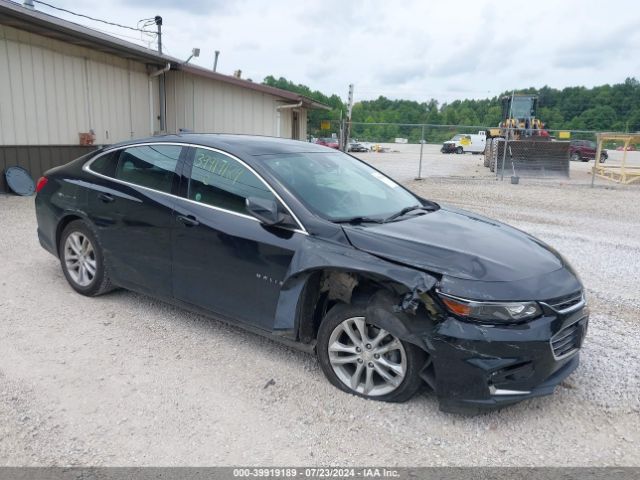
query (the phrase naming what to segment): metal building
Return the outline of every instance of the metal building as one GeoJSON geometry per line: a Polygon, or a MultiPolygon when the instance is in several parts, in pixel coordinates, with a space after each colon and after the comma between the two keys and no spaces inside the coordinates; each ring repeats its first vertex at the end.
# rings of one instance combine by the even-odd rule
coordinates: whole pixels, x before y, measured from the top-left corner
{"type": "MultiPolygon", "coordinates": [[[[0,171],[11,165],[24,166],[37,178],[45,169],[68,161],[94,147],[80,146],[80,134],[92,132],[96,146],[165,132],[176,133],[180,128],[200,132],[243,133],[306,139],[307,109],[327,107],[301,95],[203,69],[180,60],[6,0],[0,0],[0,171]]],[[[2,175],[0,190],[6,189],[2,175]]]]}

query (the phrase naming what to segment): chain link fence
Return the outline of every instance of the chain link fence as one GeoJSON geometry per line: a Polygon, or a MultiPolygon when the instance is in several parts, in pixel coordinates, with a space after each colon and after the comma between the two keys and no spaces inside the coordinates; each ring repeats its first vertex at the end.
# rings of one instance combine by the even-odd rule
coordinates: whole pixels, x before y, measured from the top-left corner
{"type": "MultiPolygon", "coordinates": [[[[596,132],[588,131],[517,129],[510,129],[479,125],[445,125],[398,123],[351,122],[349,140],[345,142],[346,125],[342,122],[334,121],[316,125],[309,125],[310,141],[332,138],[354,154],[364,155],[366,160],[380,163],[403,179],[431,176],[494,176],[498,179],[514,177],[545,178],[569,178],[572,170],[578,169],[581,177],[587,170],[586,165],[582,169],[577,162],[591,162],[592,166],[597,151],[596,132]],[[462,163],[446,159],[450,155],[473,154],[483,156],[482,165],[488,169],[480,172],[469,162],[462,163]],[[387,157],[368,155],[372,153],[383,153],[394,154],[387,157]]],[[[616,162],[619,155],[617,142],[604,143],[599,162],[616,162]]]]}

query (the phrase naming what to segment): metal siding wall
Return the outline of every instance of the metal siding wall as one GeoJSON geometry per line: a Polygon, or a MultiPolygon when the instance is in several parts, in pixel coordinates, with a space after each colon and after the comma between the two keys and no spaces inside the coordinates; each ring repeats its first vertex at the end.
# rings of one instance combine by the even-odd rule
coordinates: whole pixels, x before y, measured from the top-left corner
{"type": "Polygon", "coordinates": [[[212,102],[209,107],[211,110],[213,118],[213,124],[212,126],[219,130],[223,124],[224,125],[226,116],[225,107],[225,92],[223,88],[213,88],[212,102]]]}
{"type": "MultiPolygon", "coordinates": [[[[38,87],[34,91],[34,99],[36,107],[36,125],[43,125],[47,123],[49,118],[49,111],[47,103],[47,82],[42,80],[36,83],[38,87]]],[[[31,58],[34,71],[45,72],[44,61],[44,55],[42,49],[34,48],[31,53],[31,58]]],[[[38,136],[38,143],[49,143],[52,136],[50,133],[51,126],[46,127],[37,132],[38,136]]],[[[47,77],[40,77],[43,79],[47,77]]]]}
{"type": "Polygon", "coordinates": [[[307,125],[308,115],[307,109],[301,108],[299,110],[300,132],[300,140],[305,141],[307,141],[307,125]]]}
{"type": "Polygon", "coordinates": [[[210,88],[205,79],[200,79],[198,83],[200,96],[197,89],[195,99],[196,103],[200,103],[198,99],[201,98],[202,108],[203,113],[202,118],[202,122],[197,130],[203,132],[229,132],[224,127],[224,123],[225,116],[216,117],[217,101],[217,92],[215,88],[210,88]]]}
{"type": "Polygon", "coordinates": [[[9,69],[7,67],[9,63],[8,58],[8,52],[7,43],[4,38],[4,29],[0,28],[0,60],[0,65],[6,68],[0,68],[0,145],[10,143],[9,137],[12,133],[10,127],[13,123],[12,92],[9,69]]]}
{"type": "Polygon", "coordinates": [[[292,138],[292,113],[290,108],[280,110],[280,136],[283,138],[292,138]]]}
{"type": "Polygon", "coordinates": [[[266,135],[275,136],[277,135],[277,111],[276,109],[277,105],[275,101],[270,96],[265,95],[265,101],[263,113],[263,118],[262,123],[264,131],[267,132],[266,135]]]}
{"type": "Polygon", "coordinates": [[[0,145],[78,144],[78,133],[94,129],[96,133],[96,143],[110,143],[151,134],[150,107],[157,116],[157,87],[150,106],[148,76],[144,64],[125,60],[119,57],[68,44],[0,25],[0,145]]]}
{"type": "MultiPolygon", "coordinates": [[[[54,115],[59,116],[62,110],[58,110],[60,99],[57,94],[56,79],[56,75],[53,74],[55,66],[55,58],[56,54],[52,52],[49,54],[42,52],[43,61],[42,63],[44,71],[51,72],[44,83],[45,91],[45,101],[43,105],[46,113],[47,119],[52,118],[54,115]]],[[[52,123],[48,121],[47,132],[47,143],[50,144],[62,142],[63,133],[65,129],[65,125],[61,117],[57,117],[57,121],[52,123]]]]}
{"type": "Polygon", "coordinates": [[[252,95],[252,93],[246,92],[240,89],[234,88],[226,87],[231,96],[231,128],[229,132],[248,133],[253,133],[248,130],[248,126],[245,122],[245,112],[244,99],[245,95],[252,95]]]}
{"type": "MultiPolygon", "coordinates": [[[[275,136],[277,132],[276,123],[277,113],[275,108],[283,102],[270,95],[183,72],[172,71],[166,74],[167,96],[167,131],[174,132],[181,128],[187,128],[197,132],[210,133],[237,133],[275,136]],[[174,100],[174,84],[176,89],[174,100]]],[[[291,113],[283,109],[282,114],[285,124],[281,131],[283,136],[291,138],[291,113]]]]}

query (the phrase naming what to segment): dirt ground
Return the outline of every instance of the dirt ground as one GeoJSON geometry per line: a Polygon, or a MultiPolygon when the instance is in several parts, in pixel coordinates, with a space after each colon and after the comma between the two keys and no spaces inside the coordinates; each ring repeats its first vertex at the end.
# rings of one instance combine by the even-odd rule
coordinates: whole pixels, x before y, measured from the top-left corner
{"type": "Polygon", "coordinates": [[[533,233],[562,252],[582,276],[592,311],[589,331],[581,357],[581,366],[552,396],[528,401],[491,414],[469,417],[442,413],[429,393],[402,404],[385,404],[364,400],[337,391],[324,378],[315,359],[252,334],[127,291],[117,291],[99,298],[85,298],[73,292],[64,279],[57,260],[37,244],[33,199],[0,194],[0,465],[364,465],[417,466],[425,465],[640,466],[640,210],[640,187],[622,187],[599,180],[597,189],[588,188],[587,164],[572,165],[572,180],[524,180],[518,185],[495,181],[481,165],[482,156],[430,154],[423,164],[424,180],[415,182],[416,152],[362,155],[368,160],[428,198],[488,215],[533,233]]]}

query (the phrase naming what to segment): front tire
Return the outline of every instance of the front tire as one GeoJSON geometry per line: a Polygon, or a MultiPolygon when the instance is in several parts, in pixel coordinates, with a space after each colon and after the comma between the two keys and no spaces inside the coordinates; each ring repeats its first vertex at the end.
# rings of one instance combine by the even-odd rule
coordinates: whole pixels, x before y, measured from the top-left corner
{"type": "Polygon", "coordinates": [[[423,385],[419,372],[426,359],[426,353],[414,345],[403,341],[392,334],[366,320],[364,308],[345,304],[338,304],[327,313],[320,327],[318,334],[317,353],[323,373],[332,384],[343,391],[368,399],[391,402],[402,402],[411,398],[423,385]]]}
{"type": "Polygon", "coordinates": [[[97,296],[113,289],[112,285],[106,271],[103,253],[96,236],[86,223],[80,220],[76,220],[69,223],[62,232],[58,248],[60,261],[64,275],[71,287],[79,293],[86,296],[97,296]]]}
{"type": "Polygon", "coordinates": [[[457,147],[456,150],[456,154],[463,154],[464,152],[463,147],[457,147]]]}
{"type": "Polygon", "coordinates": [[[578,152],[574,152],[571,156],[571,160],[574,161],[580,161],[582,160],[580,154],[578,152]]]}
{"type": "Polygon", "coordinates": [[[484,159],[483,163],[484,167],[489,167],[490,163],[490,160],[492,153],[493,146],[494,142],[492,138],[491,138],[487,140],[485,147],[484,155],[484,159]]]}

